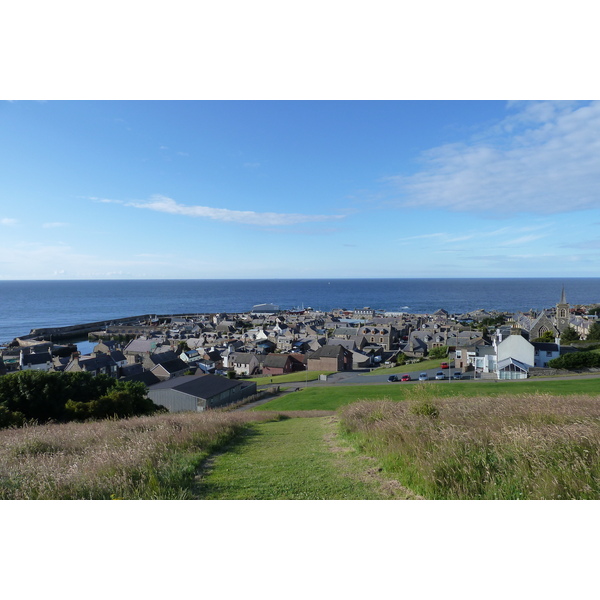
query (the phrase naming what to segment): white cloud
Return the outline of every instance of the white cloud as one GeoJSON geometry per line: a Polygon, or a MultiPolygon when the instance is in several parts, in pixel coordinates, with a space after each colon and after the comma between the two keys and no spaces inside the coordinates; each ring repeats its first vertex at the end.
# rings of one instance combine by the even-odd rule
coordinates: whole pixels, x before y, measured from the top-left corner
{"type": "Polygon", "coordinates": [[[172,214],[210,219],[225,222],[237,223],[266,226],[281,226],[344,219],[344,215],[309,215],[289,213],[262,213],[251,211],[240,211],[204,206],[188,206],[178,203],[174,200],[164,196],[157,195],[152,197],[150,201],[142,202],[128,202],[127,206],[172,214]]]}
{"type": "Polygon", "coordinates": [[[69,225],[68,223],[62,222],[47,222],[49,223],[45,223],[41,226],[44,228],[56,228],[65,227],[69,225]]]}
{"type": "Polygon", "coordinates": [[[13,226],[17,224],[19,220],[12,218],[1,218],[0,220],[0,224],[6,226],[13,226]]]}
{"type": "Polygon", "coordinates": [[[520,109],[501,122],[463,143],[450,144],[434,148],[422,154],[423,169],[413,175],[388,178],[397,184],[402,194],[401,205],[413,207],[441,207],[456,211],[476,211],[508,216],[518,212],[527,212],[544,214],[596,208],[600,205],[600,101],[587,104],[547,102],[522,103],[511,104],[508,109],[520,109]]]}
{"type": "Polygon", "coordinates": [[[537,240],[546,237],[545,235],[529,235],[504,241],[497,245],[504,246],[512,246],[526,244],[537,240]]]}
{"type": "Polygon", "coordinates": [[[121,200],[92,197],[90,197],[86,198],[95,202],[103,203],[107,203],[124,204],[125,202],[121,200]]]}

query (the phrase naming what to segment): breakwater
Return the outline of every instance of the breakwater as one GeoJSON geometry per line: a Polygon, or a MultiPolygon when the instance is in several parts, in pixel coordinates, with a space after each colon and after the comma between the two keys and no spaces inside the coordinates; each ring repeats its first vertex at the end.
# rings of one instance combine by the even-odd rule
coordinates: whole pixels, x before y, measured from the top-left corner
{"type": "Polygon", "coordinates": [[[128,317],[123,319],[113,319],[73,325],[57,327],[35,328],[27,335],[18,337],[22,340],[41,339],[49,341],[55,341],[75,338],[85,336],[90,333],[111,325],[131,325],[152,319],[162,317],[152,314],[147,314],[128,317]]]}

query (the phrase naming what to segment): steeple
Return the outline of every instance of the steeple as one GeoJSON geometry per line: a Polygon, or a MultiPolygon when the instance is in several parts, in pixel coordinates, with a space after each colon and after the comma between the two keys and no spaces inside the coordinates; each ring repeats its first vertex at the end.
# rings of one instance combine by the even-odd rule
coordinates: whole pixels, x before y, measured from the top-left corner
{"type": "Polygon", "coordinates": [[[569,325],[570,308],[568,303],[566,301],[566,297],[564,285],[563,284],[561,296],[561,301],[556,306],[556,319],[555,324],[559,332],[562,333],[569,325]]]}
{"type": "Polygon", "coordinates": [[[563,284],[562,290],[561,299],[559,304],[567,304],[566,300],[565,289],[563,284]]]}

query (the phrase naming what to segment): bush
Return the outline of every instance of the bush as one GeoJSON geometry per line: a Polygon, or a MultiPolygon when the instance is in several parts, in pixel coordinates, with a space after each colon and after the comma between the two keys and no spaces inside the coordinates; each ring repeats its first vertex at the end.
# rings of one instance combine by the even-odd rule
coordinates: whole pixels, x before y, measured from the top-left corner
{"type": "Polygon", "coordinates": [[[600,367],[600,354],[589,351],[581,351],[567,354],[555,359],[550,360],[548,364],[549,368],[566,369],[579,369],[600,367]]]}

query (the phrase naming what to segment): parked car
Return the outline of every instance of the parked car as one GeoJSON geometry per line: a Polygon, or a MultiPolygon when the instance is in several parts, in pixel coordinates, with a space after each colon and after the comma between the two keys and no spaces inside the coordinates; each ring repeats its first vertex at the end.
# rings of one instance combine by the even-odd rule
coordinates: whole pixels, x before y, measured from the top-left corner
{"type": "Polygon", "coordinates": [[[435,376],[435,379],[438,380],[442,380],[446,377],[445,376],[443,372],[444,371],[438,371],[435,376]]]}
{"type": "Polygon", "coordinates": [[[388,382],[396,382],[398,381],[398,377],[395,375],[390,375],[388,378],[388,382]]]}
{"type": "Polygon", "coordinates": [[[446,362],[442,362],[440,366],[441,369],[447,369],[449,368],[449,364],[446,362]]]}
{"type": "Polygon", "coordinates": [[[406,374],[403,374],[405,375],[402,375],[401,380],[403,382],[411,381],[410,375],[406,374]]]}
{"type": "Polygon", "coordinates": [[[421,381],[427,381],[429,378],[427,373],[425,372],[423,372],[419,374],[418,380],[421,381]]]}
{"type": "Polygon", "coordinates": [[[453,379],[460,380],[462,377],[462,373],[459,371],[455,371],[452,377],[453,379]]]}

